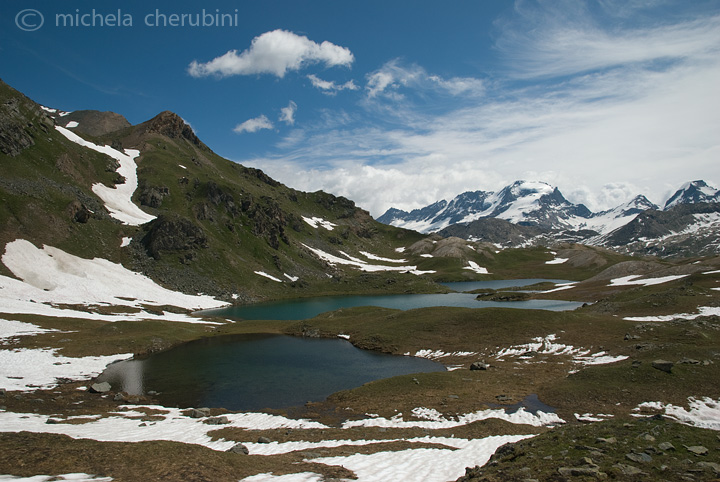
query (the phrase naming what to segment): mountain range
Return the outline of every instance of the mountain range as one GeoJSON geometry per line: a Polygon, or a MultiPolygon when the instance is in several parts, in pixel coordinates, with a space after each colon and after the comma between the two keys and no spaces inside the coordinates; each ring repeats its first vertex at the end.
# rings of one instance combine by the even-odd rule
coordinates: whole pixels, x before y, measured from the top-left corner
{"type": "Polygon", "coordinates": [[[497,192],[471,191],[463,193],[448,201],[442,200],[422,208],[408,212],[392,208],[378,218],[380,222],[425,233],[438,233],[444,236],[456,236],[475,241],[485,241],[506,246],[522,246],[567,241],[602,246],[629,253],[682,256],[720,253],[720,247],[711,240],[720,230],[720,192],[700,179],[683,185],[668,200],[662,209],[641,195],[613,209],[592,213],[586,206],[569,202],[557,188],[543,182],[517,181],[497,192]]]}

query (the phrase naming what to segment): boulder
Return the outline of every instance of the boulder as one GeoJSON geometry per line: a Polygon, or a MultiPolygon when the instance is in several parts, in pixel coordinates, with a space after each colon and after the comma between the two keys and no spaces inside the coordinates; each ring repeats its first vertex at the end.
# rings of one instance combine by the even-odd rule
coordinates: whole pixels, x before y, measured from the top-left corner
{"type": "Polygon", "coordinates": [[[231,423],[227,416],[220,416],[218,417],[214,417],[208,418],[203,422],[210,425],[223,425],[231,423]]]}
{"type": "Polygon", "coordinates": [[[476,371],[477,370],[487,370],[490,366],[484,362],[480,361],[476,361],[478,362],[471,363],[470,370],[476,371]]]}
{"type": "Polygon", "coordinates": [[[91,384],[90,390],[91,392],[96,393],[105,393],[109,392],[112,388],[110,383],[106,382],[102,382],[100,383],[96,383],[92,385],[91,384]]]}
{"type": "Polygon", "coordinates": [[[667,373],[671,373],[671,371],[674,365],[674,363],[666,360],[656,360],[652,362],[652,367],[659,370],[663,371],[667,373]]]}
{"type": "Polygon", "coordinates": [[[237,443],[232,447],[225,452],[240,454],[248,455],[249,454],[249,450],[246,446],[241,443],[237,443]]]}
{"type": "Polygon", "coordinates": [[[262,436],[258,438],[257,443],[263,444],[267,444],[271,443],[271,440],[269,438],[262,436]]]}
{"type": "Polygon", "coordinates": [[[686,449],[690,452],[696,455],[701,456],[707,455],[709,451],[706,447],[702,446],[687,446],[686,449]]]}
{"type": "Polygon", "coordinates": [[[210,409],[208,408],[200,408],[196,409],[192,409],[190,412],[190,417],[193,418],[201,418],[208,417],[210,414],[210,409]]]}

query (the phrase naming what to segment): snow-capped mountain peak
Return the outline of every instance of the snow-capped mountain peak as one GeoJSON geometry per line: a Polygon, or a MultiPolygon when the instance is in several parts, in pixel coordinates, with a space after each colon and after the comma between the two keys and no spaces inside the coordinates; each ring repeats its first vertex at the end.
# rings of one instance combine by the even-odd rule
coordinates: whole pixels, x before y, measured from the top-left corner
{"type": "Polygon", "coordinates": [[[688,203],[711,202],[720,202],[720,191],[701,180],[696,180],[685,184],[671,196],[665,204],[664,209],[666,210],[680,204],[688,203]]]}

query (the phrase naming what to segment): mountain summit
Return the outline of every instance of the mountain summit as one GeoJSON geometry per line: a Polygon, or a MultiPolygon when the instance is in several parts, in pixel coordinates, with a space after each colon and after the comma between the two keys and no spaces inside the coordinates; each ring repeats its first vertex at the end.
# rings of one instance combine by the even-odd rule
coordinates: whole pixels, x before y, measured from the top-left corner
{"type": "Polygon", "coordinates": [[[671,196],[665,204],[664,209],[666,210],[680,204],[707,202],[720,202],[720,191],[710,186],[704,180],[696,180],[685,184],[671,196]]]}

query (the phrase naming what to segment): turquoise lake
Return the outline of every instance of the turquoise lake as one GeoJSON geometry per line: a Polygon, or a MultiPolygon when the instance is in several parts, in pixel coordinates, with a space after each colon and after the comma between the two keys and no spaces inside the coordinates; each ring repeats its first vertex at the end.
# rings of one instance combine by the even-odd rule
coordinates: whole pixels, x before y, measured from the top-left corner
{"type": "MultiPolygon", "coordinates": [[[[440,306],[474,308],[495,307],[560,311],[574,310],[583,304],[578,302],[555,300],[533,300],[500,302],[477,300],[474,294],[455,292],[444,294],[369,295],[345,296],[333,296],[287,300],[228,307],[201,312],[209,315],[238,320],[299,320],[311,318],[325,312],[346,308],[365,306],[375,306],[403,310],[440,306]]],[[[513,286],[526,286],[544,281],[565,282],[561,280],[553,280],[533,279],[531,280],[502,280],[462,283],[444,283],[444,285],[456,290],[470,290],[482,288],[498,289],[513,286]]]]}

